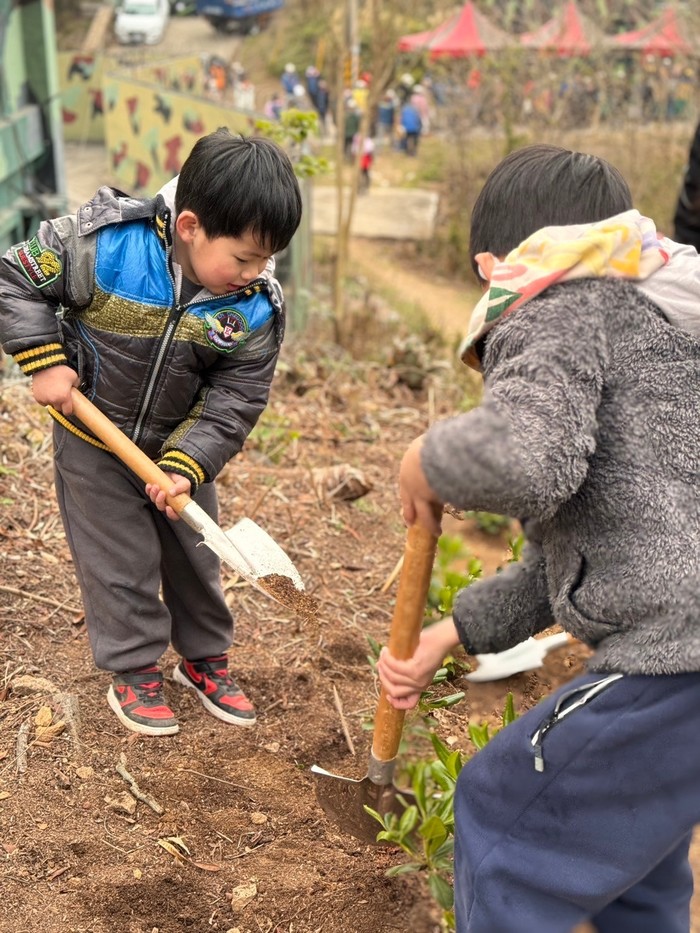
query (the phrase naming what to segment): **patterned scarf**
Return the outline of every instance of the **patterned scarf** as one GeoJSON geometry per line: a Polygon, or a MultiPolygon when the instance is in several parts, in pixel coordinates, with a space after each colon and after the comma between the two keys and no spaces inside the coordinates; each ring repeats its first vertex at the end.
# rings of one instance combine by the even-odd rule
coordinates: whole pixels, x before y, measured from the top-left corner
{"type": "Polygon", "coordinates": [[[476,343],[499,321],[554,284],[580,278],[603,277],[624,278],[639,281],[645,279],[668,262],[669,255],[659,244],[660,237],[653,222],[634,209],[599,222],[584,225],[554,226],[540,229],[508,254],[503,261],[495,264],[488,288],[472,312],[468,332],[459,349],[461,360],[480,371],[480,363],[474,348],[476,343]]]}

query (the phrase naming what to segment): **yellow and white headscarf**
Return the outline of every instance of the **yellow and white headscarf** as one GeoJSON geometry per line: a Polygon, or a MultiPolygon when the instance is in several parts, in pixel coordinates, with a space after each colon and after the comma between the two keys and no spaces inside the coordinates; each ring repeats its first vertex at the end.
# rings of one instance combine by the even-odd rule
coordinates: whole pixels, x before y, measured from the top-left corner
{"type": "Polygon", "coordinates": [[[488,288],[473,310],[467,334],[458,350],[462,360],[477,370],[481,367],[474,346],[495,324],[552,285],[579,278],[614,277],[642,281],[668,262],[668,253],[661,247],[655,224],[634,209],[596,223],[580,225],[545,227],[533,234],[494,266],[488,288]]]}

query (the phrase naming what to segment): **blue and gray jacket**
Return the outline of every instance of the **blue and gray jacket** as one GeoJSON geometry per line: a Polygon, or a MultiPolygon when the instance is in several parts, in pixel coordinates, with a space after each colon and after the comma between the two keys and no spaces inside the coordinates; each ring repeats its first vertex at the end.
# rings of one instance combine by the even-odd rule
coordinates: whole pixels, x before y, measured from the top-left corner
{"type": "MultiPolygon", "coordinates": [[[[184,303],[179,300],[181,275],[172,260],[173,182],[152,199],[136,200],[105,186],[77,214],[43,222],[34,237],[11,248],[0,261],[0,343],[28,376],[53,365],[68,364],[80,374],[82,389],[106,415],[166,471],[180,473],[191,479],[193,491],[202,483],[213,480],[228,460],[238,453],[265,407],[284,329],[284,301],[278,284],[267,271],[247,286],[225,296],[214,296],[203,290],[184,303]]],[[[67,428],[78,432],[75,420],[60,418],[67,428]]]]}

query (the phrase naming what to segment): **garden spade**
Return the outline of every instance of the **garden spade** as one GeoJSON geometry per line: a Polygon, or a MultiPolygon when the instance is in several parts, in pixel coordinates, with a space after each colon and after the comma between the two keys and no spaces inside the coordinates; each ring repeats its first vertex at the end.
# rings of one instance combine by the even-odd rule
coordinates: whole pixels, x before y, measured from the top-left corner
{"type": "MultiPolygon", "coordinates": [[[[185,493],[174,497],[167,496],[167,502],[194,531],[202,535],[204,544],[239,575],[267,595],[304,616],[315,616],[316,601],[304,592],[304,584],[296,568],[284,550],[258,525],[248,518],[241,519],[229,531],[223,531],[205,511],[185,493]]],[[[91,402],[74,387],[71,394],[74,413],[86,427],[108,447],[110,451],[132,470],[146,483],[156,484],[162,489],[168,489],[173,483],[168,475],[162,470],[91,402]]]]}
{"type": "MultiPolygon", "coordinates": [[[[310,769],[316,777],[316,797],[324,812],[337,823],[341,830],[367,843],[374,843],[381,826],[364,809],[366,805],[383,815],[392,812],[400,813],[404,807],[400,798],[412,798],[412,794],[396,788],[392,782],[403,726],[405,711],[395,709],[389,702],[382,687],[375,716],[375,725],[367,775],[359,780],[335,775],[316,765],[310,769]]],[[[388,643],[389,651],[399,659],[410,659],[416,649],[423,623],[437,542],[435,535],[417,525],[408,528],[403,562],[388,643]]]]}

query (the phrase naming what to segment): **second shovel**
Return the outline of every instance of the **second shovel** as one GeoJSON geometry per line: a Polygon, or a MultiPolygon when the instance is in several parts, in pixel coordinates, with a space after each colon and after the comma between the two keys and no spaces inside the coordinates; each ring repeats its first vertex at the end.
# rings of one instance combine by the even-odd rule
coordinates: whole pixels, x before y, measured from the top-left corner
{"type": "MultiPolygon", "coordinates": [[[[392,783],[406,711],[394,708],[389,702],[382,687],[375,716],[375,726],[367,776],[360,779],[341,777],[315,765],[310,769],[316,777],[316,797],[324,812],[337,823],[341,830],[367,843],[375,843],[380,824],[364,809],[367,805],[382,815],[392,812],[401,812],[403,806],[397,795],[405,794],[392,783]]],[[[388,645],[389,651],[398,659],[410,659],[417,646],[422,628],[437,542],[437,537],[415,524],[408,530],[402,567],[388,645]]]]}

